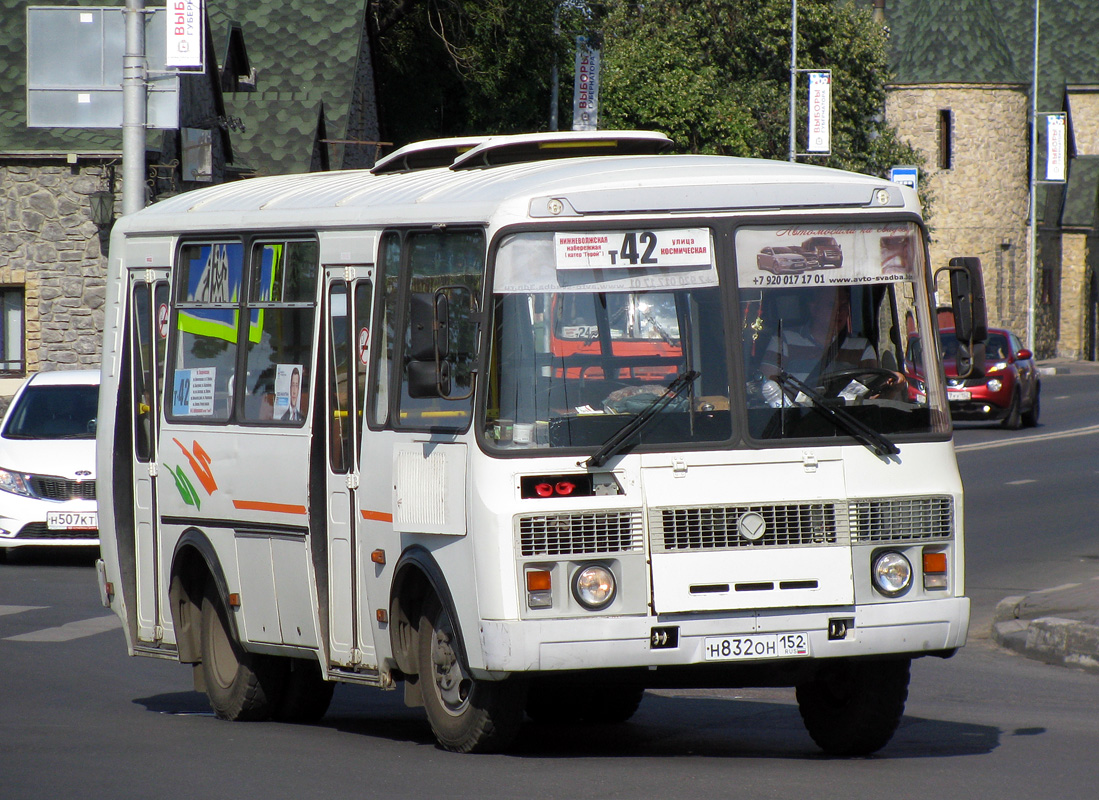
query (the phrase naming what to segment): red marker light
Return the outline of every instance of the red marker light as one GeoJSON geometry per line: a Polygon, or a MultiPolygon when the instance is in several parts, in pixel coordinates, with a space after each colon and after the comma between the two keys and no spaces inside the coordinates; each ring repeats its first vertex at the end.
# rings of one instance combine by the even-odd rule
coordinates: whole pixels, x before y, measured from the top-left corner
{"type": "Polygon", "coordinates": [[[554,491],[553,485],[547,482],[542,482],[535,485],[534,489],[539,497],[549,497],[553,495],[554,491]]]}
{"type": "Polygon", "coordinates": [[[557,494],[561,496],[566,496],[571,495],[576,488],[576,484],[570,481],[561,481],[556,484],[554,488],[557,494]]]}

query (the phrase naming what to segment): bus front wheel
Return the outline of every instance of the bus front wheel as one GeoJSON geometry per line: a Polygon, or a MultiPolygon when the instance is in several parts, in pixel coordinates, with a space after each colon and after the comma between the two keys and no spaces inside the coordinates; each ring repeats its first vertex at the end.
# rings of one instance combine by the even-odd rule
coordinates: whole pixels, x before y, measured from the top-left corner
{"type": "Polygon", "coordinates": [[[797,686],[796,695],[803,722],[812,739],[828,754],[847,757],[868,755],[885,746],[892,737],[903,715],[910,676],[910,658],[861,661],[846,659],[825,660],[810,678],[797,686]]]}
{"type": "Polygon", "coordinates": [[[443,748],[456,752],[497,752],[507,747],[517,734],[523,713],[523,685],[516,680],[492,681],[476,680],[470,675],[458,649],[454,627],[449,613],[436,598],[431,598],[425,603],[419,623],[418,668],[424,707],[436,739],[443,748]]]}
{"type": "Polygon", "coordinates": [[[284,673],[275,658],[246,652],[233,637],[228,623],[227,612],[213,587],[208,587],[203,596],[201,643],[203,674],[208,699],[215,714],[220,719],[233,721],[266,720],[272,716],[275,701],[281,693],[284,673]]]}

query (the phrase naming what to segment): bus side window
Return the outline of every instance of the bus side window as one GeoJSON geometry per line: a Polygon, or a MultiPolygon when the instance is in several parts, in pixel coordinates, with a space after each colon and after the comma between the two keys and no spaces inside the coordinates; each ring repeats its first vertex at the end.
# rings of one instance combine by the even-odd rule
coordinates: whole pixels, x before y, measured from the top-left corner
{"type": "Polygon", "coordinates": [[[315,296],[319,273],[319,251],[315,240],[284,240],[255,244],[252,254],[247,302],[247,344],[246,365],[249,384],[244,391],[244,416],[248,421],[272,421],[300,425],[308,415],[313,357],[313,332],[316,313],[315,296]]]}

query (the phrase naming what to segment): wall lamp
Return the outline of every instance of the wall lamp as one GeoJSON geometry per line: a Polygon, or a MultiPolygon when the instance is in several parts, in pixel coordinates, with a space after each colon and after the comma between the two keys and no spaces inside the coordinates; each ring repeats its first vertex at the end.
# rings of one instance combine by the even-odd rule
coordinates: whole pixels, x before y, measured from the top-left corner
{"type": "Polygon", "coordinates": [[[90,193],[90,211],[92,221],[100,228],[110,227],[114,221],[114,208],[115,198],[113,193],[108,190],[98,190],[90,193]]]}

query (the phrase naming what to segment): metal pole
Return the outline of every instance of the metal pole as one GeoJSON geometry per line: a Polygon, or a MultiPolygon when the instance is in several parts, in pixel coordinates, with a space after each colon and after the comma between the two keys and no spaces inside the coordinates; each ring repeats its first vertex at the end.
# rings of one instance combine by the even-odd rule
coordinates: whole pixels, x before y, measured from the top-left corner
{"type": "Polygon", "coordinates": [[[796,159],[796,87],[797,65],[797,0],[792,0],[791,29],[790,89],[789,112],[789,145],[788,160],[793,163],[796,159]]]}
{"type": "Polygon", "coordinates": [[[123,151],[122,214],[127,215],[140,210],[146,206],[145,160],[146,134],[146,84],[147,70],[145,46],[145,0],[126,0],[125,17],[125,52],[123,60],[123,151]]]}
{"type": "Polygon", "coordinates": [[[1038,84],[1040,0],[1034,0],[1034,38],[1030,120],[1031,125],[1030,136],[1030,205],[1027,289],[1027,328],[1026,341],[1029,348],[1035,351],[1035,301],[1037,230],[1037,99],[1038,84]]]}
{"type": "MultiPolygon", "coordinates": [[[[551,97],[549,127],[550,131],[558,131],[559,97],[559,77],[557,56],[555,52],[551,75],[551,97]]],[[[553,21],[554,49],[560,36],[559,16],[562,3],[558,3],[554,10],[553,21]]]]}

